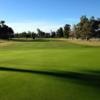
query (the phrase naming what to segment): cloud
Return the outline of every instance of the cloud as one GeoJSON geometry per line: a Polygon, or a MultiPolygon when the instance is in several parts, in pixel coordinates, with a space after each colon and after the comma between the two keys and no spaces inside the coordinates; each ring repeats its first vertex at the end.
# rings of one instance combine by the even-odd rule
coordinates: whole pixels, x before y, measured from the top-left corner
{"type": "Polygon", "coordinates": [[[37,28],[39,28],[44,31],[46,32],[50,32],[51,30],[54,31],[58,28],[61,27],[65,26],[63,25],[65,24],[55,23],[50,22],[46,22],[40,21],[42,22],[22,22],[12,23],[8,23],[6,24],[13,28],[16,33],[19,32],[28,31],[32,31],[36,32],[37,28]]]}

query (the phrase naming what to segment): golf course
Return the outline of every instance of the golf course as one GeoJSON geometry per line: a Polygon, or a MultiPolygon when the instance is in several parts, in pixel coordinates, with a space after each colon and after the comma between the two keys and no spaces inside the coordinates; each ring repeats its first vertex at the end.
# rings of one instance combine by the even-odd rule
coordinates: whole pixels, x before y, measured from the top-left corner
{"type": "MultiPolygon", "coordinates": [[[[98,41],[97,40],[98,45],[97,46],[93,45],[89,45],[89,43],[81,43],[71,42],[65,39],[39,39],[35,40],[17,39],[13,39],[15,40],[8,41],[0,40],[0,93],[0,100],[99,100],[100,96],[100,42],[98,41]]],[[[93,40],[92,43],[94,44],[93,40]]]]}

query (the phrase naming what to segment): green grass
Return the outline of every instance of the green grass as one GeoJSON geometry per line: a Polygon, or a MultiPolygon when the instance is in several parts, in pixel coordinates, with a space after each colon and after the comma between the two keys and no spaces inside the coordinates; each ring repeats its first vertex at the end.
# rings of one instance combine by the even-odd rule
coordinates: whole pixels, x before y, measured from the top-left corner
{"type": "Polygon", "coordinates": [[[0,47],[0,100],[99,100],[100,98],[100,71],[100,47],[96,47],[76,44],[67,42],[62,40],[43,40],[29,41],[31,40],[25,41],[20,41],[12,41],[13,43],[9,45],[3,46],[0,47]]]}

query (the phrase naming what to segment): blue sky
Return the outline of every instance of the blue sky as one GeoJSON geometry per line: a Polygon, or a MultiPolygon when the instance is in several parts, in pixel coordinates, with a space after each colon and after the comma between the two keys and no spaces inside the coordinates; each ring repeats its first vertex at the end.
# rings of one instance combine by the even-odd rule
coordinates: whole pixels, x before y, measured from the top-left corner
{"type": "Polygon", "coordinates": [[[80,16],[85,15],[87,15],[89,17],[93,15],[94,16],[98,18],[99,16],[100,18],[100,0],[0,0],[0,20],[5,20],[7,24],[13,28],[14,28],[15,32],[30,31],[36,31],[37,28],[39,28],[43,30],[44,31],[56,30],[58,27],[63,26],[68,23],[69,24],[76,24],[79,20],[80,16]]]}

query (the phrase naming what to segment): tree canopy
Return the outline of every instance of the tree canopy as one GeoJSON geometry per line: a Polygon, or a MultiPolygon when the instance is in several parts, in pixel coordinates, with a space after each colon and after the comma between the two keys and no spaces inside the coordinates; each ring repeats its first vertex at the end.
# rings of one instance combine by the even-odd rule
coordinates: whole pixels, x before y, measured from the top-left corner
{"type": "Polygon", "coordinates": [[[5,21],[0,21],[0,38],[3,39],[9,39],[13,37],[14,36],[14,32],[12,28],[7,26],[6,24],[5,26],[5,21]]]}
{"type": "Polygon", "coordinates": [[[100,19],[98,18],[99,19],[94,19],[96,18],[92,16],[90,19],[85,16],[83,16],[80,18],[80,22],[78,24],[74,25],[74,30],[77,38],[87,39],[87,40],[94,37],[97,38],[99,35],[100,37],[99,33],[100,35],[100,19]]]}

